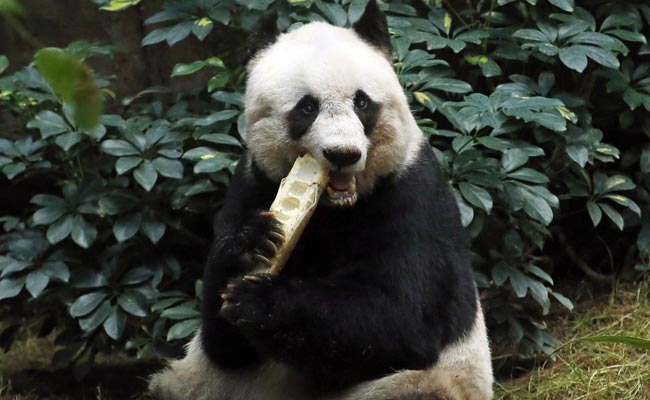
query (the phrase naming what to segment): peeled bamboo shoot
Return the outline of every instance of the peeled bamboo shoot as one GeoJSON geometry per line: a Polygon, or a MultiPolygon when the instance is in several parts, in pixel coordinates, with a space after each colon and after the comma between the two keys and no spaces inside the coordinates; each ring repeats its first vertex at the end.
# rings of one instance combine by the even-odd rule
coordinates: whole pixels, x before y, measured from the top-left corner
{"type": "Polygon", "coordinates": [[[296,160],[290,172],[282,181],[275,199],[271,206],[270,210],[276,219],[282,223],[285,239],[284,243],[278,250],[271,264],[270,273],[277,274],[287,261],[313,213],[328,181],[328,172],[312,155],[306,154],[296,160]]]}

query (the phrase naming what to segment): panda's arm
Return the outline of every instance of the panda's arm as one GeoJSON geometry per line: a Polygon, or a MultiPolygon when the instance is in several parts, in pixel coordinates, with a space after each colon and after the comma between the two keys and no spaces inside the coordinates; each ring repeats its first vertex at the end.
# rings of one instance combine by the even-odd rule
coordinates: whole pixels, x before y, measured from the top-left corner
{"type": "Polygon", "coordinates": [[[238,165],[226,195],[225,201],[215,219],[215,236],[205,268],[203,279],[204,288],[202,309],[203,323],[201,331],[203,348],[210,359],[217,365],[227,368],[244,367],[258,361],[258,355],[247,339],[234,327],[218,314],[223,302],[220,296],[229,279],[247,272],[246,258],[244,253],[250,250],[251,243],[258,243],[261,237],[268,229],[269,219],[259,215],[260,210],[268,207],[277,188],[258,171],[248,157],[244,154],[238,165]]]}
{"type": "MultiPolygon", "coordinates": [[[[255,305],[251,300],[242,302],[240,307],[253,306],[261,309],[245,311],[247,320],[238,325],[258,347],[270,353],[274,357],[297,367],[310,376],[312,381],[324,386],[331,390],[384,375],[398,369],[420,369],[429,366],[437,359],[440,348],[440,340],[423,317],[426,302],[423,292],[417,288],[397,288],[391,285],[408,285],[412,283],[392,277],[375,275],[371,276],[363,270],[347,266],[349,273],[317,280],[305,280],[277,277],[269,284],[273,287],[269,294],[256,297],[262,302],[272,304],[271,308],[265,309],[263,304],[255,305]],[[409,297],[400,297],[400,293],[407,290],[411,292],[409,297]],[[255,320],[258,312],[261,319],[255,320]]],[[[250,285],[265,285],[259,282],[246,282],[250,285]]],[[[266,290],[261,287],[255,290],[266,290]]]]}

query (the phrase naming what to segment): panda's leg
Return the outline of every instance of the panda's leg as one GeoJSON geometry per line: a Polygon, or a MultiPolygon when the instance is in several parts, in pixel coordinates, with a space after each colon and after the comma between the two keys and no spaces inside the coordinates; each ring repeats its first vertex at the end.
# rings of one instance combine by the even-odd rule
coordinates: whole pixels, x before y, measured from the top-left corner
{"type": "Polygon", "coordinates": [[[273,363],[267,363],[258,367],[239,371],[226,371],[213,365],[208,359],[201,346],[201,336],[198,332],[188,345],[186,356],[182,359],[172,361],[166,369],[152,376],[149,383],[149,392],[156,400],[284,400],[288,399],[303,400],[301,385],[297,380],[295,374],[285,366],[273,363]]]}
{"type": "Polygon", "coordinates": [[[358,385],[351,390],[328,400],[490,400],[493,396],[493,378],[489,345],[482,311],[479,303],[474,327],[467,336],[444,349],[440,356],[439,361],[430,369],[422,371],[401,371],[380,379],[358,385]]]}
{"type": "Polygon", "coordinates": [[[222,400],[231,399],[237,382],[237,376],[220,370],[210,363],[201,346],[201,334],[197,333],[187,347],[187,352],[184,358],[172,361],[166,369],[153,375],[150,379],[149,390],[153,397],[159,400],[222,400]]]}

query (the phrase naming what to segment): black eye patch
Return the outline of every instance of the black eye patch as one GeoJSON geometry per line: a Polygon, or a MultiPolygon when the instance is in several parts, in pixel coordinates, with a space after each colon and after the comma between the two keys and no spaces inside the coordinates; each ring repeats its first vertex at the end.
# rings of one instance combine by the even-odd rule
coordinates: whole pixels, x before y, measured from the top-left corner
{"type": "Polygon", "coordinates": [[[371,134],[376,126],[381,106],[380,104],[374,101],[362,90],[357,90],[353,100],[355,112],[364,127],[364,131],[367,136],[371,134]]]}
{"type": "Polygon", "coordinates": [[[319,111],[319,107],[318,100],[310,95],[305,95],[288,114],[287,118],[289,129],[289,136],[294,140],[299,138],[305,134],[318,115],[319,111]]]}

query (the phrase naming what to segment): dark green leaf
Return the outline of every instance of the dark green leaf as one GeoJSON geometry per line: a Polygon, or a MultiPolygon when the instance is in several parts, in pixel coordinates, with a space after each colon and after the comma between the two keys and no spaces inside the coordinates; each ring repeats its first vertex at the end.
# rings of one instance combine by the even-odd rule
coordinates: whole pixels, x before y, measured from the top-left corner
{"type": "Polygon", "coordinates": [[[317,0],[316,5],[323,13],[326,17],[333,25],[340,26],[345,26],[347,19],[347,15],[343,8],[339,4],[333,3],[317,0]]]}
{"type": "Polygon", "coordinates": [[[588,160],[588,151],[586,147],[582,145],[568,145],[566,148],[567,153],[570,157],[575,162],[582,167],[584,167],[588,160]]]}
{"type": "Polygon", "coordinates": [[[0,270],[3,272],[0,274],[0,278],[6,277],[16,272],[24,271],[31,263],[25,261],[17,260],[11,257],[1,256],[0,254],[0,270]]]}
{"type": "Polygon", "coordinates": [[[207,17],[202,17],[204,18],[196,19],[193,23],[191,30],[194,35],[200,40],[203,41],[212,30],[215,24],[207,17]]]}
{"type": "Polygon", "coordinates": [[[7,56],[2,55],[1,57],[0,55],[0,74],[4,72],[7,68],[9,65],[9,61],[7,57],[7,56]]]}
{"type": "Polygon", "coordinates": [[[68,282],[70,276],[70,272],[68,266],[64,262],[60,261],[49,261],[44,263],[42,267],[38,270],[40,271],[51,279],[57,279],[63,282],[68,282]]]}
{"type": "Polygon", "coordinates": [[[38,297],[47,286],[49,282],[49,277],[45,274],[39,270],[30,272],[27,276],[25,283],[25,287],[30,294],[35,298],[38,297]]]}
{"type": "Polygon", "coordinates": [[[640,158],[640,168],[643,173],[648,174],[650,173],[650,146],[646,146],[644,150],[642,152],[640,158]]]}
{"type": "Polygon", "coordinates": [[[35,128],[39,129],[43,138],[69,131],[71,128],[60,115],[48,110],[37,113],[33,120],[32,120],[27,123],[27,128],[35,128]]]}
{"type": "Polygon", "coordinates": [[[0,300],[8,298],[12,298],[18,295],[22,289],[25,282],[25,277],[20,277],[18,278],[7,278],[0,280],[0,300]]]}
{"type": "Polygon", "coordinates": [[[73,219],[74,221],[73,215],[67,214],[49,226],[46,237],[51,244],[55,244],[66,238],[71,232],[73,227],[73,219]]]}
{"type": "Polygon", "coordinates": [[[431,78],[420,90],[435,89],[440,90],[452,93],[467,93],[472,91],[472,87],[467,83],[456,79],[448,78],[431,78]]]}
{"type": "Polygon", "coordinates": [[[133,176],[138,183],[147,191],[151,190],[155,184],[157,180],[158,174],[152,164],[148,161],[145,161],[134,171],[133,176]]]}
{"type": "Polygon", "coordinates": [[[142,45],[143,47],[161,42],[165,40],[170,29],[170,27],[166,27],[162,28],[156,29],[147,34],[142,40],[142,45]]]}
{"type": "Polygon", "coordinates": [[[527,163],[529,158],[528,154],[524,150],[518,149],[511,149],[504,152],[502,158],[501,162],[502,166],[506,172],[512,171],[527,163]]]}
{"type": "Polygon", "coordinates": [[[606,179],[605,185],[601,193],[609,193],[615,191],[620,191],[631,190],[635,188],[636,186],[628,176],[622,175],[614,175],[606,179]]]}
{"type": "Polygon", "coordinates": [[[570,311],[574,309],[573,303],[567,298],[561,294],[553,291],[549,290],[550,294],[561,304],[567,309],[570,311]]]}
{"type": "Polygon", "coordinates": [[[464,182],[459,183],[459,189],[465,199],[469,202],[475,206],[484,210],[489,214],[491,211],[493,203],[492,198],[487,190],[473,184],[464,182]]]}
{"type": "Polygon", "coordinates": [[[182,64],[180,63],[175,65],[171,73],[171,77],[182,76],[192,74],[204,68],[208,64],[204,61],[195,61],[189,64],[182,64]]]}
{"type": "Polygon", "coordinates": [[[627,197],[617,194],[608,194],[603,197],[621,205],[629,209],[633,212],[640,216],[641,216],[641,210],[637,204],[633,201],[627,197]]]}
{"type": "Polygon", "coordinates": [[[104,292],[93,292],[91,293],[85,294],[76,299],[72,304],[69,311],[70,315],[75,318],[89,314],[92,311],[109,295],[104,292]]]}
{"type": "Polygon", "coordinates": [[[519,180],[528,182],[537,183],[549,183],[549,178],[545,175],[535,170],[528,168],[520,168],[515,171],[508,173],[508,177],[519,180]]]}
{"type": "Polygon", "coordinates": [[[549,38],[545,34],[538,30],[530,29],[520,29],[513,34],[513,37],[516,38],[528,41],[539,42],[549,42],[549,38]]]}
{"type": "Polygon", "coordinates": [[[62,216],[67,212],[65,208],[54,208],[46,207],[38,210],[34,213],[32,217],[32,221],[35,226],[40,225],[44,225],[51,224],[62,216]]]}
{"type": "Polygon", "coordinates": [[[574,0],[549,0],[549,3],[554,5],[565,11],[569,12],[573,12],[574,10],[574,0]]]}
{"type": "Polygon", "coordinates": [[[236,110],[222,110],[209,115],[209,116],[202,118],[196,120],[194,124],[196,126],[208,126],[220,121],[228,120],[234,117],[240,113],[236,110]]]}
{"type": "Polygon", "coordinates": [[[106,153],[115,156],[127,156],[138,155],[139,151],[131,144],[123,140],[114,140],[110,139],[105,141],[101,145],[101,150],[106,153]]]}
{"type": "Polygon", "coordinates": [[[199,139],[213,143],[217,144],[230,145],[241,147],[241,143],[235,138],[229,135],[223,134],[204,134],[199,139]]]}
{"type": "Polygon", "coordinates": [[[198,329],[201,324],[201,319],[198,318],[194,319],[190,319],[177,323],[170,328],[167,335],[167,341],[178,339],[183,339],[190,336],[198,329]]]}
{"type": "Polygon", "coordinates": [[[193,21],[184,21],[170,27],[165,36],[166,42],[170,47],[186,38],[192,31],[193,21]]]}
{"type": "Polygon", "coordinates": [[[469,226],[472,221],[474,217],[474,209],[466,204],[459,192],[454,189],[454,195],[460,212],[462,225],[465,227],[469,226]]]}
{"type": "Polygon", "coordinates": [[[214,157],[204,159],[200,161],[195,165],[193,170],[194,174],[207,173],[211,173],[220,171],[229,167],[232,163],[232,161],[220,154],[214,157]]]}
{"type": "Polygon", "coordinates": [[[553,280],[550,275],[540,268],[534,265],[529,263],[530,264],[524,264],[524,267],[527,271],[540,278],[552,285],[554,284],[553,280]]]}
{"type": "Polygon", "coordinates": [[[599,203],[600,208],[602,209],[609,218],[611,220],[615,223],[618,228],[622,231],[624,227],[624,222],[623,218],[619,212],[617,211],[612,207],[607,204],[603,203],[599,203]]]}
{"type": "Polygon", "coordinates": [[[585,46],[571,46],[560,49],[559,56],[561,61],[568,67],[579,72],[583,72],[586,67],[588,62],[587,57],[583,48],[581,48],[585,46]]]}
{"type": "Polygon", "coordinates": [[[115,168],[116,172],[120,175],[136,167],[142,162],[142,158],[137,156],[130,156],[126,157],[119,157],[115,164],[115,168]]]}
{"type": "Polygon", "coordinates": [[[106,300],[101,303],[97,309],[88,316],[79,320],[79,324],[80,328],[84,331],[91,331],[95,329],[99,326],[106,320],[109,315],[111,308],[110,301],[106,300]]]}
{"type": "Polygon", "coordinates": [[[132,290],[128,290],[121,294],[118,298],[118,303],[123,310],[131,314],[139,317],[143,317],[147,315],[147,307],[146,298],[139,292],[132,290]]]}
{"type": "Polygon", "coordinates": [[[122,311],[116,306],[113,306],[108,316],[104,322],[103,326],[104,330],[108,336],[115,340],[117,340],[121,337],[125,327],[126,323],[126,314],[122,311]]]}
{"type": "Polygon", "coordinates": [[[550,307],[550,302],[548,294],[548,289],[540,282],[536,280],[528,278],[527,284],[531,294],[533,298],[536,302],[542,306],[543,311],[543,315],[548,314],[550,307]]]}
{"type": "Polygon", "coordinates": [[[68,151],[75,145],[79,143],[82,139],[82,134],[78,132],[69,132],[56,137],[55,142],[56,144],[66,151],[68,151]]]}
{"type": "Polygon", "coordinates": [[[26,166],[24,163],[20,162],[19,163],[15,163],[6,165],[2,168],[3,173],[7,176],[7,178],[11,180],[12,179],[18,175],[26,170],[26,166]]]}
{"type": "Polygon", "coordinates": [[[167,158],[161,157],[157,157],[151,162],[153,166],[159,174],[166,177],[171,178],[179,179],[183,177],[183,166],[181,162],[177,160],[172,160],[167,158]]]}
{"type": "Polygon", "coordinates": [[[160,221],[156,220],[154,217],[149,215],[144,218],[141,225],[141,229],[144,234],[150,239],[153,244],[157,243],[161,239],[164,234],[166,230],[165,224],[160,221]]]}
{"type": "Polygon", "coordinates": [[[136,284],[141,283],[151,278],[156,273],[152,269],[146,266],[141,266],[129,270],[123,275],[120,281],[121,285],[132,285],[136,284]]]}
{"type": "Polygon", "coordinates": [[[161,315],[162,318],[166,318],[174,320],[184,320],[190,318],[197,318],[201,316],[200,312],[194,308],[187,305],[178,306],[166,309],[161,315]]]}
{"type": "Polygon", "coordinates": [[[47,194],[37,194],[29,201],[34,204],[45,207],[57,208],[61,208],[65,207],[65,203],[63,199],[59,197],[47,194]]]}
{"type": "Polygon", "coordinates": [[[593,225],[595,227],[600,223],[602,216],[602,212],[600,208],[597,204],[591,201],[587,201],[587,209],[593,225]]]}
{"type": "Polygon", "coordinates": [[[134,213],[118,218],[113,225],[113,233],[117,241],[121,243],[129,239],[134,235],[135,235],[140,228],[142,218],[140,213],[134,213]]]}
{"type": "Polygon", "coordinates": [[[173,298],[168,298],[157,301],[152,307],[152,311],[156,312],[158,311],[165,310],[165,309],[183,301],[183,298],[175,297],[171,297],[173,298]]]}
{"type": "Polygon", "coordinates": [[[71,232],[71,236],[74,242],[81,247],[85,249],[89,248],[96,238],[97,234],[97,230],[95,226],[87,222],[81,215],[75,216],[73,226],[71,232]]]}

